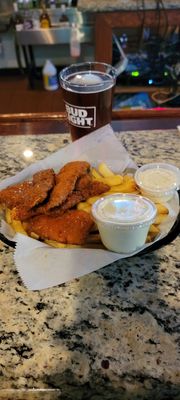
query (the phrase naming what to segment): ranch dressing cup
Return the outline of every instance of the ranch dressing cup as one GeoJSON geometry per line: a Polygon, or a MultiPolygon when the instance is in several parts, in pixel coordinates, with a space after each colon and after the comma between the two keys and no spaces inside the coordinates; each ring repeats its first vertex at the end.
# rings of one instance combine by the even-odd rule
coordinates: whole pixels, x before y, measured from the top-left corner
{"type": "Polygon", "coordinates": [[[141,191],[142,195],[149,198],[156,203],[169,201],[173,196],[176,191],[180,188],[180,169],[173,165],[165,163],[149,163],[137,169],[135,176],[135,180],[141,191]]]}
{"type": "Polygon", "coordinates": [[[98,227],[102,242],[106,248],[112,251],[120,253],[131,253],[142,247],[145,243],[149,228],[156,216],[157,210],[153,202],[144,197],[132,194],[112,194],[96,201],[92,207],[92,214],[98,227]]]}
{"type": "Polygon", "coordinates": [[[108,64],[95,62],[85,62],[87,63],[75,64],[65,68],[60,73],[60,83],[63,93],[63,95],[68,122],[70,127],[71,135],[73,141],[111,122],[113,90],[116,80],[117,72],[115,68],[108,64]]]}

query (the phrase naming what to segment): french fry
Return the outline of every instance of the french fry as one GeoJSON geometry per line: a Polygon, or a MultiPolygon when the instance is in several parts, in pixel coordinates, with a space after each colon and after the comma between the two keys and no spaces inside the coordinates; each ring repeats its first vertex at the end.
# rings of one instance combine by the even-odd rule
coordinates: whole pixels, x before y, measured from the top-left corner
{"type": "Polygon", "coordinates": [[[154,220],[154,225],[161,225],[159,224],[163,223],[167,216],[166,214],[158,214],[156,217],[155,222],[154,220]]]}
{"type": "Polygon", "coordinates": [[[84,211],[88,212],[86,213],[91,213],[91,205],[89,203],[86,207],[85,209],[84,207],[84,211]]]}
{"type": "Polygon", "coordinates": [[[146,243],[148,243],[152,242],[153,239],[152,238],[151,234],[148,234],[146,238],[146,243]]]}
{"type": "Polygon", "coordinates": [[[91,171],[92,177],[96,179],[96,180],[103,179],[103,178],[94,167],[93,169],[92,167],[91,171]]]}
{"type": "Polygon", "coordinates": [[[110,187],[110,190],[107,192],[101,194],[100,197],[105,197],[110,195],[111,193],[112,195],[111,189],[110,187]]]}
{"type": "Polygon", "coordinates": [[[11,210],[7,208],[5,212],[5,218],[7,223],[9,224],[13,223],[12,222],[11,210]]]}
{"type": "Polygon", "coordinates": [[[147,241],[150,242],[154,241],[158,234],[159,233],[155,233],[149,232],[147,236],[147,241]]]}
{"type": "Polygon", "coordinates": [[[45,243],[52,247],[57,248],[79,248],[82,246],[78,245],[68,244],[58,242],[53,240],[48,240],[48,239],[43,242],[45,243]]]}
{"type": "Polygon", "coordinates": [[[79,202],[77,205],[77,209],[80,210],[84,210],[84,207],[85,209],[88,205],[88,203],[84,201],[85,202],[79,202]]]}
{"type": "Polygon", "coordinates": [[[86,202],[81,202],[77,204],[77,208],[78,210],[82,210],[88,212],[92,211],[91,210],[91,205],[86,202]]]}
{"type": "Polygon", "coordinates": [[[149,227],[149,232],[147,233],[149,233],[152,234],[150,233],[155,234],[159,234],[160,230],[157,225],[151,224],[150,229],[149,227]]]}
{"type": "Polygon", "coordinates": [[[119,185],[123,183],[123,176],[119,175],[115,175],[111,177],[104,178],[103,182],[111,187],[114,186],[115,186],[119,185]]]}
{"type": "Polygon", "coordinates": [[[168,214],[169,212],[168,208],[164,205],[160,203],[155,203],[157,210],[158,214],[168,214]]]}
{"type": "Polygon", "coordinates": [[[132,192],[136,191],[136,186],[134,182],[126,182],[116,186],[111,187],[110,192],[121,193],[134,193],[132,192]]]}
{"type": "Polygon", "coordinates": [[[119,175],[113,175],[115,176],[104,178],[102,177],[94,179],[97,180],[95,181],[101,182],[110,186],[111,187],[113,186],[122,184],[123,180],[123,176],[119,175]]]}
{"type": "Polygon", "coordinates": [[[146,240],[147,243],[154,241],[157,236],[160,232],[160,231],[159,227],[154,225],[155,224],[152,224],[149,229],[148,234],[146,240]]]}
{"type": "Polygon", "coordinates": [[[56,248],[65,248],[68,246],[66,244],[57,242],[58,241],[49,240],[45,240],[44,242],[49,245],[56,248]]]}
{"type": "Polygon", "coordinates": [[[121,175],[116,174],[112,173],[108,167],[105,163],[101,163],[100,166],[100,171],[99,168],[98,166],[98,171],[94,168],[93,167],[91,171],[93,179],[108,185],[111,187],[112,186],[121,184],[123,181],[123,176],[121,175]],[[99,172],[100,172],[101,169],[102,176],[99,172]]]}
{"type": "Polygon", "coordinates": [[[128,175],[124,175],[123,178],[123,183],[127,182],[125,183],[130,182],[135,183],[135,181],[133,177],[134,176],[128,175]]]}
{"type": "Polygon", "coordinates": [[[39,235],[35,234],[37,233],[31,232],[30,236],[34,239],[38,240],[39,239],[39,235]]]}
{"type": "Polygon", "coordinates": [[[115,175],[109,168],[106,163],[103,163],[103,162],[99,164],[98,169],[99,173],[104,177],[106,178],[107,177],[111,177],[115,175]]]}
{"type": "Polygon", "coordinates": [[[11,224],[12,228],[16,231],[14,232],[20,233],[26,235],[27,235],[27,233],[24,228],[21,222],[22,221],[16,220],[12,220],[11,224]]]}
{"type": "Polygon", "coordinates": [[[90,205],[94,204],[98,199],[104,196],[103,193],[102,195],[91,197],[87,199],[87,203],[90,205]]]}

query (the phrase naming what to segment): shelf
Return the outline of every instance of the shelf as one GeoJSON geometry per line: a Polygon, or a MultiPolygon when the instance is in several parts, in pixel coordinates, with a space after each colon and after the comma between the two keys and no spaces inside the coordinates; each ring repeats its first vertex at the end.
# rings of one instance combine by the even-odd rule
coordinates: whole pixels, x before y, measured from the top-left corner
{"type": "MultiPolygon", "coordinates": [[[[23,30],[15,33],[19,45],[28,46],[28,45],[32,46],[39,45],[49,45],[64,44],[68,44],[70,43],[71,31],[72,27],[58,27],[54,28],[47,29],[29,30],[23,30]]],[[[93,31],[92,27],[84,26],[80,26],[79,29],[79,38],[81,43],[92,43],[93,39],[93,31]]]]}

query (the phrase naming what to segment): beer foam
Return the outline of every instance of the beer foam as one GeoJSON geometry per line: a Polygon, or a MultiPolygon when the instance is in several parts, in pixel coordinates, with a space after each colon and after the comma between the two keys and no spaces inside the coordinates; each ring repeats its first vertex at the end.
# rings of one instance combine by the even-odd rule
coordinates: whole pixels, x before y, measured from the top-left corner
{"type": "Polygon", "coordinates": [[[115,83],[113,77],[106,73],[99,72],[95,71],[82,71],[82,72],[70,75],[68,79],[66,90],[71,91],[78,93],[98,93],[105,90],[110,89],[114,84],[115,83]]]}
{"type": "Polygon", "coordinates": [[[103,79],[98,75],[91,73],[86,73],[84,74],[78,74],[71,79],[71,83],[79,85],[94,85],[98,84],[103,83],[103,79]]]}

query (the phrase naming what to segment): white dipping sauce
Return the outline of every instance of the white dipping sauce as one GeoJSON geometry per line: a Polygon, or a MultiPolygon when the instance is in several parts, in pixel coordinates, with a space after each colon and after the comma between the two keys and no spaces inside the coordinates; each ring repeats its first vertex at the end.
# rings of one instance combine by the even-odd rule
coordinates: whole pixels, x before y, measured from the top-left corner
{"type": "Polygon", "coordinates": [[[137,195],[129,194],[114,194],[98,200],[92,207],[92,213],[97,224],[103,244],[110,250],[121,253],[131,253],[144,245],[150,225],[155,218],[157,210],[154,204],[149,200],[137,195]]]}
{"type": "Polygon", "coordinates": [[[150,189],[168,189],[175,186],[176,179],[176,175],[172,171],[163,169],[159,169],[155,168],[157,169],[148,169],[144,171],[139,174],[139,177],[143,186],[147,187],[150,189]]]}
{"type": "Polygon", "coordinates": [[[170,200],[180,185],[180,170],[175,166],[170,164],[162,163],[151,163],[143,166],[138,169],[135,174],[135,179],[136,183],[140,188],[143,195],[151,199],[156,202],[165,202],[170,200]]]}

